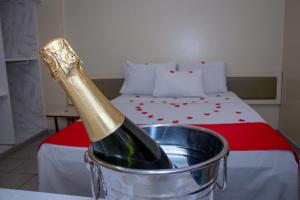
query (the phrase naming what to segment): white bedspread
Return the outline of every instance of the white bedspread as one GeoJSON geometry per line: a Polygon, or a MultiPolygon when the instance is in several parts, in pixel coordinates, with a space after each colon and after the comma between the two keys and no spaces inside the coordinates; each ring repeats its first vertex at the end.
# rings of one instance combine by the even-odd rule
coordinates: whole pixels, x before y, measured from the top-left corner
{"type": "Polygon", "coordinates": [[[264,122],[260,115],[238,97],[233,92],[227,92],[215,95],[210,95],[205,98],[156,98],[149,96],[122,95],[113,100],[114,105],[124,113],[125,113],[128,118],[138,124],[176,123],[183,124],[212,124],[231,123],[254,122],[264,122]]]}
{"type": "MultiPolygon", "coordinates": [[[[203,99],[197,98],[157,98],[142,96],[121,96],[113,100],[114,105],[118,108],[137,124],[171,123],[190,124],[208,124],[231,123],[258,122],[263,122],[263,119],[250,107],[232,93],[228,92],[222,94],[209,96],[203,99]]],[[[292,153],[287,151],[231,151],[228,160],[228,185],[225,191],[215,193],[215,199],[220,200],[296,200],[298,192],[298,166],[292,153]]],[[[85,167],[83,160],[83,155],[87,148],[72,147],[47,144],[43,144],[40,149],[38,154],[39,174],[39,190],[45,192],[53,192],[67,194],[87,196],[91,196],[91,190],[88,170],[85,167]]]]}

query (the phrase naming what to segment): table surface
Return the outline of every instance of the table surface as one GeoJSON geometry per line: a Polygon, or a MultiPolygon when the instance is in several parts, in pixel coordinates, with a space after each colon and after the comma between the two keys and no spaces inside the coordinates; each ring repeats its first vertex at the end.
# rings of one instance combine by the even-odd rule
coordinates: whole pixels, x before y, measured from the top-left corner
{"type": "Polygon", "coordinates": [[[52,112],[47,113],[46,116],[49,117],[79,117],[79,115],[76,110],[74,106],[68,105],[70,106],[66,106],[58,109],[52,112]]]}
{"type": "Polygon", "coordinates": [[[0,200],[91,200],[94,198],[88,197],[75,196],[58,194],[51,193],[37,192],[21,190],[5,189],[0,188],[0,200]]]}

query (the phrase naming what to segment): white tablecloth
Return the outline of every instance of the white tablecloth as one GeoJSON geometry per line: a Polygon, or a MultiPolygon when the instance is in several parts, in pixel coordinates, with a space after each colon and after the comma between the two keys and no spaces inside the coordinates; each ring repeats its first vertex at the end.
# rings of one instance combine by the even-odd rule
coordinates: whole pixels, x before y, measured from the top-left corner
{"type": "Polygon", "coordinates": [[[93,199],[89,197],[85,197],[66,195],[58,194],[39,192],[28,191],[22,190],[4,189],[0,188],[0,200],[91,200],[93,199]]]}

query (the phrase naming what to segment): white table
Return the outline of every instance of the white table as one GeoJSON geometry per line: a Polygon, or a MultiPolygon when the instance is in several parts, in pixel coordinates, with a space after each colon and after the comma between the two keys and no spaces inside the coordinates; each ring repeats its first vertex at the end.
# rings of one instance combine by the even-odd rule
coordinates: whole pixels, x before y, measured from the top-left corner
{"type": "Polygon", "coordinates": [[[0,200],[92,200],[92,198],[90,197],[86,197],[76,196],[57,194],[51,193],[37,192],[21,190],[5,189],[0,188],[0,200]]]}

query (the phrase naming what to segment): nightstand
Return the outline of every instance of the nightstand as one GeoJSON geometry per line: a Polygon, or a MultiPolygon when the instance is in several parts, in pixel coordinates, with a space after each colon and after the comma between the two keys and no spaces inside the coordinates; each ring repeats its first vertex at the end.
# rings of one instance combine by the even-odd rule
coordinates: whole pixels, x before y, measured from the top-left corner
{"type": "Polygon", "coordinates": [[[70,105],[66,106],[56,110],[57,111],[51,112],[46,114],[46,117],[53,117],[54,119],[56,132],[58,132],[59,131],[58,118],[63,118],[67,120],[68,124],[69,124],[80,118],[80,117],[76,110],[74,106],[70,105]]]}

